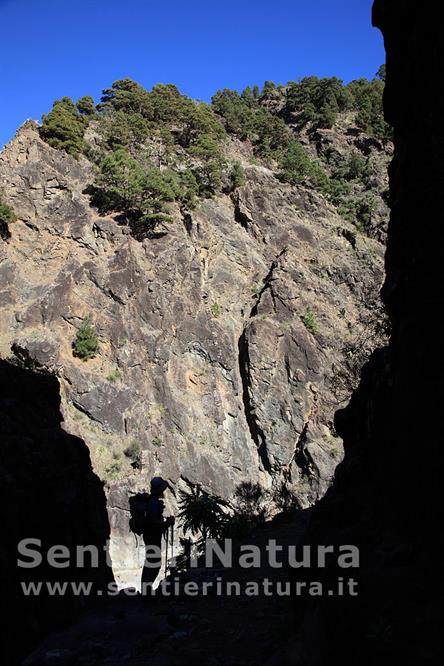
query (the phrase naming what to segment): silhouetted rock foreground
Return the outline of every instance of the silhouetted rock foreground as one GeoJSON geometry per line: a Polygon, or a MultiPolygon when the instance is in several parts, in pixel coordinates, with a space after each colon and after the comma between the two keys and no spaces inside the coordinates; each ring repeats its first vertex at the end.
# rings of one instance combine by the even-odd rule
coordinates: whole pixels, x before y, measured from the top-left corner
{"type": "Polygon", "coordinates": [[[1,570],[0,579],[3,609],[1,652],[2,664],[17,663],[30,647],[46,633],[73,618],[84,605],[82,600],[69,594],[63,597],[50,597],[44,594],[26,598],[19,583],[33,581],[91,581],[94,590],[103,589],[112,579],[112,574],[105,561],[105,549],[109,533],[109,525],[102,483],[92,471],[88,449],[82,440],[65,432],[61,427],[59,383],[55,377],[31,372],[0,361],[0,415],[1,469],[0,476],[2,543],[0,549],[1,570]],[[100,552],[99,566],[95,569],[87,565],[81,570],[75,567],[56,569],[47,566],[45,560],[38,568],[17,568],[18,546],[21,539],[40,539],[43,554],[53,545],[64,544],[73,553],[78,544],[95,544],[100,552]]]}
{"type": "MultiPolygon", "coordinates": [[[[388,348],[375,353],[365,368],[361,383],[347,408],[336,415],[336,428],[344,440],[345,458],[335,474],[335,482],[313,512],[311,524],[305,538],[311,543],[354,543],[361,548],[360,595],[356,600],[316,600],[299,610],[294,639],[287,651],[288,663],[304,666],[339,664],[381,665],[399,663],[408,666],[440,664],[442,649],[442,552],[440,547],[442,519],[442,431],[443,380],[438,357],[441,353],[443,336],[443,263],[436,240],[443,224],[442,183],[444,172],[443,97],[435,85],[444,75],[442,25],[436,4],[379,0],[374,3],[373,21],[383,31],[387,53],[385,116],[395,131],[395,154],[390,170],[391,212],[383,296],[391,318],[393,330],[388,348]]],[[[341,572],[333,569],[327,575],[333,579],[341,572]]]]}
{"type": "Polygon", "coordinates": [[[79,621],[65,631],[50,635],[24,662],[24,666],[42,666],[46,664],[75,664],[86,666],[99,663],[114,665],[125,663],[133,666],[145,664],[177,666],[195,661],[201,664],[223,664],[238,665],[267,663],[276,656],[276,646],[288,643],[292,625],[288,622],[292,601],[289,596],[262,593],[257,596],[248,596],[245,592],[248,584],[256,583],[261,591],[265,578],[269,589],[276,590],[280,580],[284,591],[290,575],[286,566],[281,569],[270,568],[265,548],[269,539],[275,539],[284,549],[302,534],[310,510],[298,512],[277,526],[272,523],[256,531],[247,541],[262,550],[261,567],[253,569],[222,568],[216,558],[214,567],[195,569],[173,579],[172,586],[179,580],[181,593],[143,601],[138,597],[121,595],[82,615],[79,621]],[[182,589],[187,582],[194,582],[200,591],[196,596],[187,595],[182,589]],[[239,584],[243,594],[227,593],[225,584],[239,584]],[[211,584],[205,596],[200,592],[206,583],[211,584]],[[218,585],[223,592],[217,595],[218,585]]]}

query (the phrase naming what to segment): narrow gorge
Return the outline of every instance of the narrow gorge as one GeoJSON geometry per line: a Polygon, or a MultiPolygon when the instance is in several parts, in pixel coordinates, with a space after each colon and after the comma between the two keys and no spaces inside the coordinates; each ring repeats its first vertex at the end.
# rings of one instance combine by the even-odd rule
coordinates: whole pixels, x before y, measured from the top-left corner
{"type": "MultiPolygon", "coordinates": [[[[388,61],[372,81],[306,78],[296,82],[215,93],[211,104],[192,101],[171,85],[157,85],[150,92],[126,78],[103,90],[98,106],[91,97],[58,99],[43,121],[27,120],[0,153],[0,354],[3,499],[5,536],[1,551],[3,584],[10,614],[2,651],[5,663],[30,666],[82,664],[180,665],[192,661],[219,666],[254,664],[384,666],[399,660],[406,666],[433,666],[439,653],[439,549],[441,454],[439,441],[442,382],[437,363],[441,339],[442,263],[437,237],[442,215],[442,97],[436,84],[443,70],[441,25],[434,4],[375,0],[372,21],[383,32],[388,61]],[[243,482],[259,486],[267,499],[266,519],[250,538],[263,549],[268,538],[299,546],[338,548],[347,543],[359,548],[358,598],[301,595],[284,600],[218,598],[168,600],[141,610],[123,596],[104,605],[77,599],[20,598],[15,562],[17,542],[25,535],[42,538],[45,544],[96,544],[103,554],[98,567],[82,573],[101,594],[112,579],[122,588],[136,584],[144,552],[129,527],[129,497],[148,489],[150,478],[161,474],[174,491],[166,496],[167,512],[178,515],[181,493],[200,489],[234,508],[243,482]],[[86,332],[87,352],[79,346],[79,332],[86,332]],[[291,511],[283,510],[282,496],[291,498],[291,511]],[[22,638],[20,621],[32,627],[22,638]]],[[[292,583],[310,575],[328,587],[344,573],[337,563],[291,572],[292,583]]],[[[181,572],[195,581],[223,575],[220,567],[181,572]]],[[[261,579],[275,573],[264,567],[255,574],[261,579]]],[[[68,581],[77,575],[68,568],[61,577],[68,581]]]]}

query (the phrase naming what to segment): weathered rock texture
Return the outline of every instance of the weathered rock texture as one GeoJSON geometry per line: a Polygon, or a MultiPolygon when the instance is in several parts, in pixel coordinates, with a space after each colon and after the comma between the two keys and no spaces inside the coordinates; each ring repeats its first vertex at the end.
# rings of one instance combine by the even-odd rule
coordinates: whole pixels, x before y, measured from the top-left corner
{"type": "MultiPolygon", "coordinates": [[[[443,96],[435,84],[444,76],[443,31],[436,4],[421,3],[378,0],[374,5],[374,23],[383,30],[387,52],[386,118],[395,128],[395,155],[390,171],[391,212],[386,260],[386,278],[383,295],[392,319],[393,331],[388,348],[375,354],[365,369],[361,384],[348,407],[336,416],[337,431],[344,437],[345,457],[337,471],[335,482],[315,511],[309,535],[313,543],[355,543],[361,548],[360,593],[358,597],[311,602],[299,618],[299,638],[290,651],[292,664],[368,664],[374,666],[396,662],[407,665],[439,663],[442,650],[440,635],[441,553],[438,536],[442,522],[442,427],[443,381],[439,361],[442,345],[443,265],[437,240],[443,223],[442,184],[444,171],[443,96]]],[[[330,584],[345,571],[334,569],[318,573],[330,584]]]]}
{"type": "Polygon", "coordinates": [[[343,345],[364,335],[370,293],[378,290],[382,274],[383,245],[359,233],[313,190],[282,184],[264,167],[246,166],[247,182],[232,198],[226,194],[204,202],[184,220],[178,210],[166,233],[139,243],[114,218],[98,216],[84,191],[91,179],[91,167],[84,157],[79,161],[42,143],[34,123],[26,123],[0,155],[0,185],[19,218],[11,227],[11,239],[0,244],[0,261],[2,317],[0,335],[2,356],[14,353],[24,364],[45,368],[60,378],[64,427],[87,442],[96,472],[107,481],[115,566],[130,567],[127,500],[129,491],[146,487],[149,477],[159,472],[180,487],[197,483],[228,498],[239,482],[249,479],[270,488],[285,472],[304,507],[325,493],[343,450],[332,423],[338,400],[332,384],[344,360],[343,345]],[[73,357],[72,342],[81,319],[91,315],[100,340],[100,356],[85,363],[73,357]],[[140,467],[135,469],[134,460],[122,452],[140,449],[140,467]],[[316,324],[316,332],[303,322],[310,308],[316,324]]]}
{"type": "Polygon", "coordinates": [[[49,629],[53,630],[72,619],[85,602],[69,593],[50,597],[45,589],[38,595],[25,596],[20,582],[57,581],[61,583],[84,580],[92,584],[93,595],[113,579],[106,561],[106,549],[110,531],[103,485],[93,472],[88,449],[82,440],[65,432],[61,427],[59,384],[56,377],[31,372],[0,360],[0,444],[2,462],[0,476],[2,543],[0,550],[1,573],[0,577],[3,611],[2,617],[1,662],[6,665],[20,663],[21,658],[49,629]],[[17,567],[17,559],[30,564],[30,557],[22,557],[18,551],[18,543],[24,539],[38,539],[41,543],[42,562],[38,567],[28,568],[17,567]],[[70,567],[56,569],[47,565],[46,554],[53,544],[66,546],[70,553],[70,567]],[[98,548],[98,566],[91,566],[87,556],[84,568],[75,568],[75,547],[90,544],[98,548]]]}
{"type": "MultiPolygon", "coordinates": [[[[316,123],[310,122],[301,127],[298,117],[299,112],[290,113],[285,110],[285,88],[276,88],[268,101],[263,103],[271,113],[284,119],[287,125],[291,128],[311,157],[318,160],[329,177],[334,177],[339,164],[346,162],[353,155],[366,159],[371,169],[371,179],[358,179],[353,181],[346,199],[361,203],[367,213],[364,225],[366,234],[385,243],[389,211],[388,202],[388,187],[387,168],[393,155],[393,145],[391,141],[382,141],[366,133],[356,125],[356,113],[352,111],[339,113],[334,126],[330,129],[317,127],[316,123]]],[[[358,213],[356,222],[363,224],[358,213]]]]}

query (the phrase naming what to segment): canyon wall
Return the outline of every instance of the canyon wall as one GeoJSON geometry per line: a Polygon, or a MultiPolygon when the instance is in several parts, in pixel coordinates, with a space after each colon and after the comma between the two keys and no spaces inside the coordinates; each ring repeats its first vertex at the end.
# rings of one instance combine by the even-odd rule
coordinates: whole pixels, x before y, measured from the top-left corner
{"type": "MultiPolygon", "coordinates": [[[[84,192],[93,179],[92,166],[83,156],[77,160],[41,141],[36,123],[27,122],[0,154],[0,185],[19,219],[10,226],[10,238],[0,243],[1,304],[0,349],[3,358],[13,357],[25,367],[43,369],[59,377],[64,428],[87,443],[95,471],[106,484],[115,568],[125,569],[137,567],[137,550],[128,528],[128,495],[147,487],[153,474],[163,474],[177,491],[199,483],[209,491],[230,499],[239,483],[248,479],[271,489],[287,478],[301,505],[308,506],[323,495],[342,456],[342,444],[333,425],[334,411],[350,394],[347,377],[339,377],[351,348],[374,343],[369,325],[383,273],[383,245],[343,219],[319,192],[303,184],[292,186],[280,182],[269,168],[251,163],[244,155],[246,147],[230,138],[225,149],[244,163],[246,183],[232,194],[222,194],[206,200],[188,215],[176,209],[165,230],[139,242],[118,219],[99,215],[84,192]],[[73,341],[80,322],[89,315],[99,336],[100,354],[86,363],[73,355],[73,341]]],[[[352,149],[358,130],[342,141],[352,149]]],[[[330,142],[337,142],[337,131],[330,131],[330,142]]],[[[172,498],[167,510],[177,508],[172,498]]]]}
{"type": "MultiPolygon", "coordinates": [[[[345,457],[337,471],[334,484],[316,508],[308,536],[311,544],[357,544],[361,550],[358,597],[313,600],[297,610],[298,638],[287,653],[291,664],[392,664],[436,664],[439,659],[441,552],[439,534],[442,523],[442,473],[441,414],[443,398],[443,382],[439,359],[442,341],[443,264],[437,239],[443,222],[442,187],[444,173],[443,96],[439,85],[444,71],[443,30],[436,4],[378,0],[374,5],[373,23],[383,31],[387,55],[387,73],[385,99],[386,120],[394,126],[395,154],[390,169],[390,217],[383,296],[391,317],[392,333],[388,347],[377,351],[365,367],[360,385],[347,408],[336,413],[336,428],[344,439],[345,457]]],[[[345,571],[334,567],[316,573],[329,584],[345,571]]]]}

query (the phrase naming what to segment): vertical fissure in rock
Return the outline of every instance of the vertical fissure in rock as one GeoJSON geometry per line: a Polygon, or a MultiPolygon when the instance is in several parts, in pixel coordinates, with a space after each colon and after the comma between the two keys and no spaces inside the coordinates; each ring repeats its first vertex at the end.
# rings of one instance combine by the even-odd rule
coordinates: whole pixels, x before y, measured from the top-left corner
{"type": "MultiPolygon", "coordinates": [[[[258,309],[262,296],[266,290],[271,288],[271,284],[274,278],[274,271],[278,266],[280,257],[287,251],[284,249],[279,252],[279,253],[273,261],[270,267],[268,272],[263,280],[263,285],[261,289],[257,295],[257,299],[255,304],[251,310],[250,314],[250,318],[251,318],[257,315],[258,309]]],[[[274,297],[272,293],[273,302],[274,301],[274,297]]]]}
{"type": "Polygon", "coordinates": [[[308,477],[312,476],[313,470],[313,462],[311,457],[305,446],[307,440],[307,436],[309,421],[307,421],[304,425],[302,430],[298,438],[293,456],[293,459],[299,469],[308,477]]]}
{"type": "Polygon", "coordinates": [[[245,328],[238,342],[238,350],[239,368],[242,384],[242,397],[245,415],[251,436],[256,445],[260,459],[265,470],[271,474],[272,468],[268,455],[265,433],[260,427],[252,405],[249,390],[251,386],[250,361],[248,343],[246,335],[246,330],[245,328]]]}
{"type": "Polygon", "coordinates": [[[246,214],[241,211],[238,198],[237,198],[235,202],[234,213],[234,218],[236,223],[240,224],[244,229],[248,231],[251,222],[249,218],[246,214]]]}
{"type": "Polygon", "coordinates": [[[185,211],[181,211],[181,216],[184,227],[187,234],[191,239],[192,232],[193,222],[192,216],[189,212],[185,211]]]}

